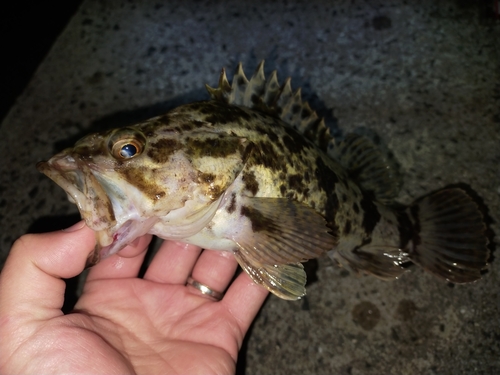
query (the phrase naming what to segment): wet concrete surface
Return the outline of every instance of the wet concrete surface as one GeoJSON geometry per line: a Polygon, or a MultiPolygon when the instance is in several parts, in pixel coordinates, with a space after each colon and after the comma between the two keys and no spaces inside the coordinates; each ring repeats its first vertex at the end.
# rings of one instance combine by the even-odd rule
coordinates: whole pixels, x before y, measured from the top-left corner
{"type": "MultiPolygon", "coordinates": [[[[401,166],[405,182],[398,201],[406,205],[428,192],[450,185],[463,184],[477,192],[488,211],[492,239],[498,244],[500,211],[500,27],[489,2],[435,1],[406,2],[402,1],[353,2],[349,1],[225,2],[187,1],[155,2],[87,1],[80,7],[2,123],[0,130],[2,173],[0,177],[0,240],[2,263],[14,239],[29,231],[43,231],[65,227],[77,220],[76,207],[67,201],[63,191],[34,168],[37,161],[46,159],[89,131],[128,124],[156,115],[183,103],[209,98],[203,84],[215,85],[222,66],[232,72],[240,60],[250,74],[261,59],[266,59],[266,74],[277,68],[280,82],[290,75],[293,88],[302,87],[303,96],[324,117],[336,136],[355,131],[374,133],[391,149],[401,166]]],[[[312,373],[361,374],[491,374],[500,372],[500,326],[499,261],[493,261],[483,279],[473,284],[451,286],[414,267],[397,281],[387,282],[367,276],[358,276],[338,267],[325,257],[316,261],[306,299],[291,303],[271,296],[255,321],[241,353],[238,372],[249,374],[293,374],[312,373]]]]}

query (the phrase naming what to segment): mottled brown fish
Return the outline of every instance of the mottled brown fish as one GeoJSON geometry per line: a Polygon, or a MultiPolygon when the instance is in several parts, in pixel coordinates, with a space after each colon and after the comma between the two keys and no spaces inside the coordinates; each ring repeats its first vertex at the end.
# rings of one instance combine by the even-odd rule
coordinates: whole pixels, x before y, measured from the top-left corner
{"type": "Polygon", "coordinates": [[[213,100],[183,105],[163,115],[132,126],[89,135],[47,161],[38,163],[38,169],[60,185],[77,206],[88,226],[96,231],[97,245],[91,263],[117,252],[140,235],[151,233],[162,238],[186,242],[206,248],[232,252],[241,266],[255,281],[283,299],[297,299],[304,295],[306,277],[301,262],[327,253],[342,265],[386,279],[399,277],[412,262],[440,277],[455,283],[471,282],[480,278],[489,256],[483,218],[474,201],[461,189],[445,189],[422,198],[409,207],[399,208],[394,202],[400,187],[397,165],[369,139],[358,135],[349,135],[339,144],[335,143],[323,121],[301,98],[300,91],[292,92],[289,79],[280,87],[275,71],[266,80],[262,62],[249,82],[240,65],[230,85],[223,70],[217,89],[207,88],[213,100]]]}

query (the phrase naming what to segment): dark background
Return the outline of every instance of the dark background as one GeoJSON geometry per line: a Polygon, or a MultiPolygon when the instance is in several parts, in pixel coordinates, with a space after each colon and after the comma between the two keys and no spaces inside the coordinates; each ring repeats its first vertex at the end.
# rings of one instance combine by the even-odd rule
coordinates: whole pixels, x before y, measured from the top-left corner
{"type": "Polygon", "coordinates": [[[49,0],[47,1],[10,1],[0,7],[0,117],[0,123],[2,123],[9,110],[17,98],[22,92],[39,65],[50,49],[57,37],[62,31],[78,8],[84,0],[49,0]]]}
{"type": "MultiPolygon", "coordinates": [[[[10,108],[21,93],[58,36],[66,26],[84,0],[65,0],[25,1],[19,0],[0,7],[0,124],[2,123],[10,108]]],[[[479,6],[488,18],[498,18],[498,14],[495,12],[498,2],[494,0],[457,0],[462,6],[469,7],[479,6]]]]}

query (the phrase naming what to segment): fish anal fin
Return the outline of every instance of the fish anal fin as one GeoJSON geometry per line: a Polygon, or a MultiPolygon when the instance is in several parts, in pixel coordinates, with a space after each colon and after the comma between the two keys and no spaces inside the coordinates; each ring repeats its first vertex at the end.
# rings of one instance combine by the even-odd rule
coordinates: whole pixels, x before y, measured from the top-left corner
{"type": "Polygon", "coordinates": [[[341,264],[346,266],[356,272],[370,274],[384,280],[390,280],[400,277],[406,270],[405,265],[411,261],[405,252],[398,248],[380,245],[365,245],[352,251],[345,252],[333,252],[332,257],[341,264]]]}
{"type": "Polygon", "coordinates": [[[472,198],[463,190],[459,188],[449,188],[440,190],[424,197],[416,202],[406,210],[413,224],[413,236],[409,246],[409,255],[412,261],[434,275],[454,283],[465,283],[474,281],[479,279],[486,268],[489,257],[488,240],[483,216],[472,198]]]}

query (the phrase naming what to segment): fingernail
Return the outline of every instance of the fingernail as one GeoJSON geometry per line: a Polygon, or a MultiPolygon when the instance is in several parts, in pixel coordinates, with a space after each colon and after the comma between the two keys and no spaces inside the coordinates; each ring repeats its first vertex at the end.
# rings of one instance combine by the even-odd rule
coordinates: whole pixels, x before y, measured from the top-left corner
{"type": "Polygon", "coordinates": [[[85,226],[85,222],[86,221],[82,220],[81,221],[69,227],[70,228],[63,229],[64,232],[74,232],[81,229],[85,226]]]}
{"type": "Polygon", "coordinates": [[[141,240],[141,237],[138,237],[132,242],[128,244],[133,247],[137,247],[141,240]]]}

